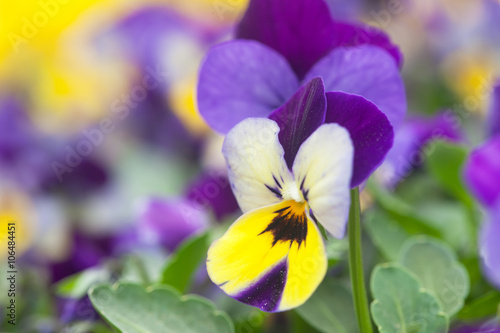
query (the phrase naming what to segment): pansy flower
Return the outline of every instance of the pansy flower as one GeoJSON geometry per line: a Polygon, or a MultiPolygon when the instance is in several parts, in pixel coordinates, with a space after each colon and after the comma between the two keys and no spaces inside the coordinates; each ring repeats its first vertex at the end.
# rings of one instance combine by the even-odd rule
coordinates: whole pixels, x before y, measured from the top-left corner
{"type": "MultiPolygon", "coordinates": [[[[340,92],[362,96],[376,105],[387,117],[394,128],[398,127],[406,112],[406,100],[404,87],[399,71],[401,56],[398,50],[380,30],[367,29],[348,23],[334,22],[324,0],[252,0],[244,17],[237,28],[236,35],[238,39],[214,46],[207,54],[201,68],[198,87],[198,106],[201,114],[209,125],[218,132],[227,133],[235,124],[248,117],[267,117],[277,110],[311,79],[322,77],[327,92],[340,92]]],[[[334,100],[333,95],[328,101],[334,100]]]]}
{"type": "Polygon", "coordinates": [[[366,177],[388,151],[392,144],[393,130],[387,118],[374,104],[361,97],[338,92],[325,94],[323,82],[320,78],[314,78],[298,91],[290,100],[272,114],[269,118],[249,118],[240,122],[227,134],[223,146],[223,153],[226,159],[231,186],[243,214],[221,238],[213,243],[208,253],[207,268],[210,278],[227,294],[240,301],[270,312],[282,311],[299,306],[307,300],[322,280],[326,272],[327,262],[323,240],[319,230],[319,223],[334,237],[340,238],[344,236],[350,202],[349,192],[356,169],[360,180],[366,177]]]}

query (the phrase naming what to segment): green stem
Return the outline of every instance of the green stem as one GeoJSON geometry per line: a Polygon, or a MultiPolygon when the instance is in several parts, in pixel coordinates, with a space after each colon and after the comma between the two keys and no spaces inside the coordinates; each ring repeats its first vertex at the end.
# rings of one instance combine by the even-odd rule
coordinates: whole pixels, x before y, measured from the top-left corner
{"type": "Polygon", "coordinates": [[[361,231],[359,193],[359,188],[351,189],[351,203],[348,226],[349,242],[349,263],[354,302],[359,329],[360,332],[365,333],[372,333],[373,331],[369,309],[367,295],[364,278],[362,256],[361,231]]]}

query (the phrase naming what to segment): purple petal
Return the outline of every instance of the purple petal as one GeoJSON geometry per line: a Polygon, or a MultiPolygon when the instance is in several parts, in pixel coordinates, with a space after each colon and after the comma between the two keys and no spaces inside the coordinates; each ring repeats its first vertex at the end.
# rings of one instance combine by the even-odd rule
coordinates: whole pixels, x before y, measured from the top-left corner
{"type": "Polygon", "coordinates": [[[56,282],[70,275],[99,264],[107,256],[111,255],[113,242],[111,237],[107,235],[91,236],[78,232],[74,232],[73,239],[72,249],[64,261],[53,263],[50,265],[52,281],[56,282]]]}
{"type": "Polygon", "coordinates": [[[328,5],[322,0],[252,0],[244,16],[237,29],[236,38],[253,39],[265,44],[281,53],[289,62],[299,78],[303,77],[312,66],[338,43],[338,36],[334,22],[330,15],[328,5]]]}
{"type": "Polygon", "coordinates": [[[340,23],[336,23],[338,32],[340,36],[339,46],[357,46],[367,44],[377,46],[387,51],[394,59],[398,67],[402,67],[403,56],[398,47],[392,43],[386,33],[374,27],[367,25],[363,26],[350,23],[340,23]]]}
{"type": "Polygon", "coordinates": [[[233,297],[238,301],[257,307],[266,312],[272,312],[276,310],[282,295],[285,285],[288,269],[286,259],[274,267],[252,286],[233,297]]]}
{"type": "Polygon", "coordinates": [[[487,121],[488,131],[490,136],[494,136],[500,134],[500,81],[495,84],[491,98],[490,104],[488,112],[488,123],[487,121]]]}
{"type": "Polygon", "coordinates": [[[86,295],[81,298],[71,298],[57,297],[56,300],[60,323],[67,324],[78,321],[95,321],[99,319],[99,315],[97,313],[94,309],[89,297],[86,295]]]}
{"type": "Polygon", "coordinates": [[[270,115],[269,118],[277,123],[280,128],[279,136],[279,140],[285,151],[285,159],[290,170],[296,155],[301,145],[318,127],[324,123],[326,108],[326,100],[323,82],[320,78],[314,78],[304,86],[297,91],[289,101],[270,115]]]}
{"type": "Polygon", "coordinates": [[[226,173],[211,171],[202,174],[189,186],[186,197],[200,206],[211,207],[217,219],[220,221],[225,217],[240,210],[233,193],[226,173]]]}
{"type": "Polygon", "coordinates": [[[210,224],[203,208],[189,201],[177,200],[170,200],[155,198],[146,202],[143,208],[138,228],[142,238],[151,242],[157,242],[172,251],[184,240],[195,233],[205,229],[210,224]]]}
{"type": "Polygon", "coordinates": [[[483,270],[486,277],[493,285],[500,289],[500,256],[498,255],[500,252],[500,242],[498,241],[500,238],[500,205],[496,208],[489,212],[489,220],[485,222],[481,234],[481,247],[480,251],[483,263],[483,270]]]}
{"type": "Polygon", "coordinates": [[[353,173],[351,181],[351,187],[355,187],[364,182],[379,165],[383,162],[384,158],[391,147],[393,143],[394,134],[392,126],[385,115],[371,102],[360,96],[347,94],[340,92],[330,92],[326,94],[327,100],[327,109],[325,123],[337,123],[345,128],[349,131],[354,148],[354,154],[353,173]]]}
{"type": "Polygon", "coordinates": [[[214,46],[208,53],[201,68],[198,89],[198,106],[201,114],[213,129],[222,133],[226,133],[235,125],[242,120],[249,117],[266,117],[275,109],[279,107],[290,98],[299,86],[298,80],[286,60],[279,53],[264,45],[254,41],[234,41],[214,46]]]}
{"type": "Polygon", "coordinates": [[[395,134],[394,145],[387,155],[385,161],[380,169],[383,181],[388,187],[393,187],[404,178],[408,176],[413,169],[419,167],[423,162],[423,156],[421,151],[426,144],[433,140],[444,140],[454,142],[458,142],[463,140],[464,136],[462,132],[448,116],[448,111],[444,111],[431,118],[413,117],[405,121],[405,122],[395,134]]]}
{"type": "Polygon", "coordinates": [[[307,75],[305,80],[317,77],[323,77],[326,92],[339,91],[360,95],[372,102],[386,115],[394,129],[398,128],[406,113],[406,98],[404,85],[397,66],[391,56],[386,52],[378,47],[369,45],[364,45],[354,48],[339,48],[334,50],[315,65],[307,75]]]}
{"type": "Polygon", "coordinates": [[[496,136],[471,153],[470,157],[466,163],[464,173],[465,181],[471,191],[481,202],[487,206],[492,207],[499,201],[500,195],[500,136],[496,136]]]}

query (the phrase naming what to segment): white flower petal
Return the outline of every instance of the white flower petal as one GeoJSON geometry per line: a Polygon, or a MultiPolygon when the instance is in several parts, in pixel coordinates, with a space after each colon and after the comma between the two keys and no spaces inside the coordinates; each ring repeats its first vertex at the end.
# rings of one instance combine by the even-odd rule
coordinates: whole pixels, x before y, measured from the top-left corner
{"type": "Polygon", "coordinates": [[[279,128],[275,121],[264,118],[247,118],[232,128],[225,138],[222,150],[227,162],[229,179],[236,198],[241,209],[244,212],[282,201],[281,192],[286,185],[294,182],[293,177],[287,167],[284,157],[284,151],[278,139],[279,128]]]}
{"type": "Polygon", "coordinates": [[[350,186],[353,164],[353,147],[348,130],[336,124],[324,124],[317,129],[300,147],[293,165],[293,171],[296,181],[303,193],[310,207],[315,218],[335,237],[340,238],[344,237],[350,204],[350,186]]]}

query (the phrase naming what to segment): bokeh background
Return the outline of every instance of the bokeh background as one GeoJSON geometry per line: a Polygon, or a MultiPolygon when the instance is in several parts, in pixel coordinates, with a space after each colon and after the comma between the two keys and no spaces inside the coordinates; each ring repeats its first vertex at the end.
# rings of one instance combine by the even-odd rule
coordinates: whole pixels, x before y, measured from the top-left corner
{"type": "MultiPolygon", "coordinates": [[[[0,256],[4,266],[7,260],[7,222],[16,222],[16,265],[18,269],[18,332],[58,332],[70,327],[75,332],[98,331],[100,326],[77,326],[73,323],[99,320],[84,293],[64,292],[75,273],[84,271],[89,281],[112,280],[115,275],[130,274],[130,280],[137,280],[138,270],[153,279],[169,256],[186,238],[209,228],[222,230],[239,215],[239,210],[229,187],[220,150],[223,138],[208,128],[198,113],[195,101],[197,73],[204,54],[210,46],[231,38],[234,26],[246,8],[247,0],[101,0],[28,0],[0,2],[0,256]]],[[[437,136],[473,146],[484,140],[500,63],[500,2],[493,0],[392,0],[386,1],[328,0],[333,17],[341,21],[359,20],[385,30],[404,53],[403,74],[407,91],[409,110],[407,126],[396,137],[395,151],[375,176],[380,185],[390,189],[409,178],[424,163],[425,153],[412,158],[408,152],[420,151],[425,143],[437,136]],[[430,127],[443,129],[438,133],[423,133],[430,127]]],[[[211,297],[219,292],[207,287],[206,273],[201,267],[190,290],[211,297]]],[[[5,279],[0,278],[0,304],[8,302],[5,279]]],[[[362,202],[366,208],[374,200],[365,192],[362,202]]],[[[338,242],[333,251],[343,251],[346,243],[338,242]]]]}

